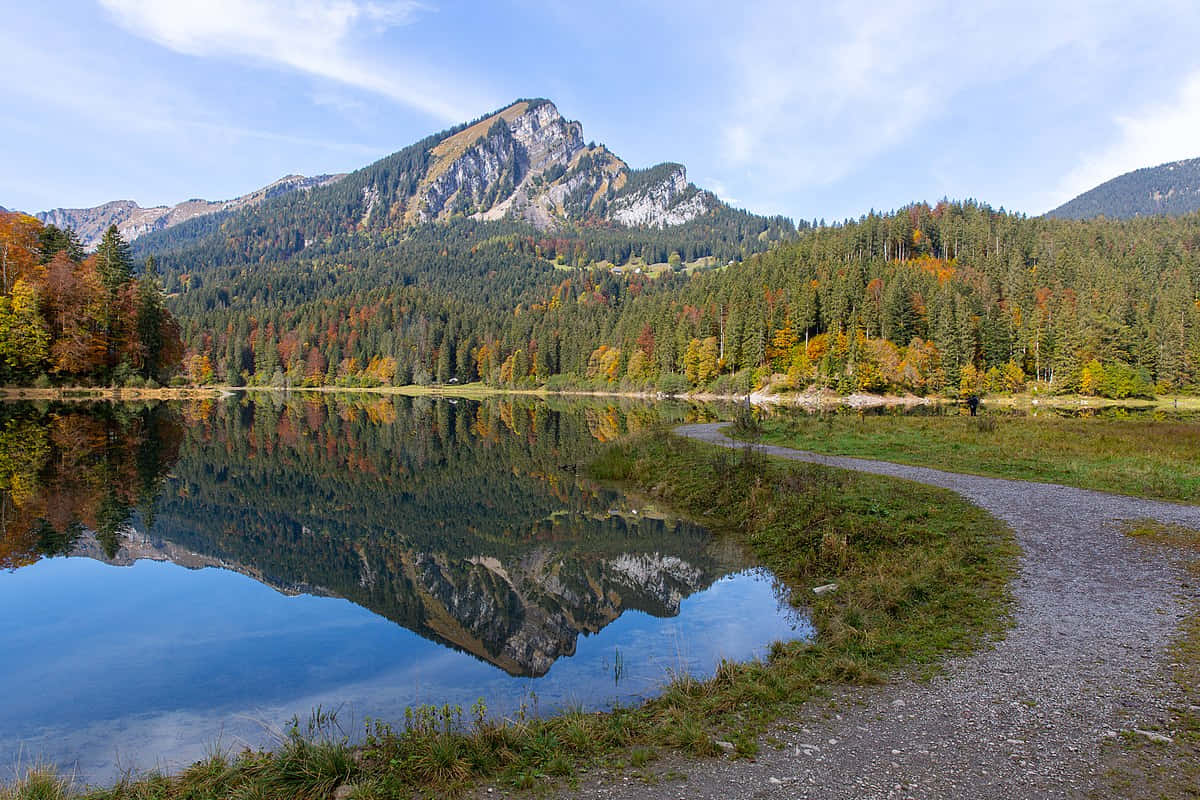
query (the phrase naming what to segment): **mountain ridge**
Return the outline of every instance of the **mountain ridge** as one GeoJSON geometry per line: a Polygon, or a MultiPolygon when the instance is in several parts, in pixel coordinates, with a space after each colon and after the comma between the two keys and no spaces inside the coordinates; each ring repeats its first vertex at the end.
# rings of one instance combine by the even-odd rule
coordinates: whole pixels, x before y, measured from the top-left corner
{"type": "Polygon", "coordinates": [[[115,224],[126,241],[132,241],[147,233],[172,227],[195,218],[234,210],[259,203],[288,192],[306,190],[326,185],[342,178],[344,174],[326,174],[309,177],[301,175],[289,174],[267,185],[228,200],[211,201],[200,198],[191,198],[170,206],[165,205],[142,207],[134,200],[116,200],[85,208],[56,208],[34,214],[38,220],[62,228],[71,228],[76,232],[86,250],[94,249],[109,226],[115,224]]]}
{"type": "Polygon", "coordinates": [[[1133,170],[1106,181],[1048,212],[1047,217],[1070,219],[1085,219],[1102,216],[1113,219],[1126,219],[1135,217],[1160,215],[1177,216],[1200,210],[1200,158],[1192,158],[1133,170]]]}
{"type": "Polygon", "coordinates": [[[795,229],[790,220],[763,217],[733,208],[689,181],[683,164],[667,163],[636,171],[604,145],[584,141],[582,123],[564,118],[553,103],[544,99],[521,99],[503,108],[429,136],[303,195],[292,193],[240,210],[233,217],[196,219],[192,224],[150,236],[138,249],[158,256],[199,246],[215,253],[219,242],[233,242],[242,263],[291,257],[313,245],[360,234],[398,237],[429,223],[451,223],[459,220],[529,226],[530,232],[563,234],[583,227],[622,230],[670,230],[710,220],[757,234],[769,228],[782,229],[787,236],[795,229]]]}

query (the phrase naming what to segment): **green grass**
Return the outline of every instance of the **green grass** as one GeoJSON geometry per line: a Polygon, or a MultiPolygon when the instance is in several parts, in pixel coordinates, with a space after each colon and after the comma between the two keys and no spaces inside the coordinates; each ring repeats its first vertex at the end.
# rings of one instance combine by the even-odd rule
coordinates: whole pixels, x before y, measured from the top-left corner
{"type": "Polygon", "coordinates": [[[976,417],[831,414],[819,415],[780,411],[763,421],[762,442],[830,454],[869,458],[996,477],[1046,482],[1185,503],[1200,503],[1200,424],[1150,419],[1061,418],[1054,415],[1019,417],[999,414],[976,417]]]}
{"type": "MultiPolygon", "coordinates": [[[[816,641],[774,644],[767,660],[721,664],[711,681],[677,675],[657,698],[641,706],[601,714],[573,712],[550,717],[492,721],[481,704],[465,720],[461,708],[418,708],[394,725],[373,723],[360,747],[328,734],[332,720],[318,712],[305,731],[297,725],[277,750],[265,753],[217,754],[174,777],[143,776],[88,795],[63,791],[51,798],[198,800],[273,797],[326,798],[343,785],[359,800],[415,796],[451,796],[485,780],[507,789],[535,789],[555,783],[573,785],[581,767],[643,768],[666,751],[708,757],[723,755],[722,741],[733,745],[730,758],[754,758],[766,727],[827,685],[878,681],[897,667],[929,673],[947,653],[966,650],[1005,628],[1009,581],[1018,555],[1009,531],[995,519],[948,491],[897,480],[769,459],[750,451],[735,452],[685,440],[657,430],[612,446],[591,466],[595,477],[631,486],[747,545],[791,590],[797,603],[810,604],[816,641]],[[817,597],[811,587],[837,582],[836,591],[817,597]]],[[[13,798],[42,795],[22,794],[31,783],[22,780],[8,790],[13,798]]]]}
{"type": "Polygon", "coordinates": [[[71,781],[61,776],[52,768],[37,766],[24,770],[17,781],[11,786],[0,790],[0,800],[65,800],[71,796],[71,781]]]}
{"type": "MultiPolygon", "coordinates": [[[[1125,736],[1107,746],[1104,755],[1106,786],[1095,797],[1119,797],[1131,800],[1179,800],[1200,798],[1200,710],[1200,626],[1200,603],[1194,603],[1191,613],[1183,622],[1169,655],[1172,676],[1180,689],[1180,699],[1171,709],[1167,728],[1156,732],[1172,737],[1170,744],[1151,742],[1137,734],[1125,736]]],[[[1126,524],[1125,532],[1138,540],[1159,548],[1175,548],[1186,553],[1193,580],[1200,580],[1200,531],[1149,521],[1134,521],[1126,524]]],[[[1164,554],[1169,559],[1172,555],[1168,549],[1164,554]]]]}

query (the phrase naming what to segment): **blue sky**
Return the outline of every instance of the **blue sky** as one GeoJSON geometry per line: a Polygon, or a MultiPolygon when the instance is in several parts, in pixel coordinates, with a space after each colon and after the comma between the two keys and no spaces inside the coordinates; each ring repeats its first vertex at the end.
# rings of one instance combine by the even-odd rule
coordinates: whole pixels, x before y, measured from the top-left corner
{"type": "Polygon", "coordinates": [[[7,6],[0,38],[4,123],[0,127],[0,205],[32,211],[128,198],[145,205],[236,196],[284,175],[349,171],[445,127],[531,95],[551,98],[565,116],[582,121],[586,138],[605,143],[635,167],[670,160],[686,163],[692,180],[742,207],[800,218],[839,219],[924,199],[973,197],[1035,215],[1123,171],[1200,154],[1200,4],[1192,2],[837,2],[656,2],[535,0],[64,0],[7,6]]]}

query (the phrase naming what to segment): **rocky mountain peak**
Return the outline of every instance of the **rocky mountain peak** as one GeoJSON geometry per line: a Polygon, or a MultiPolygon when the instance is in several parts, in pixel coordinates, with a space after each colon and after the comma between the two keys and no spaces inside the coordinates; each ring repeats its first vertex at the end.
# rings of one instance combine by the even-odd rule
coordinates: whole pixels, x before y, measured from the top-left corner
{"type": "Polygon", "coordinates": [[[683,165],[673,164],[636,172],[603,145],[586,144],[581,123],[565,119],[551,101],[539,100],[522,100],[447,135],[431,147],[425,171],[407,197],[394,198],[385,219],[381,214],[385,188],[379,180],[362,190],[368,208],[363,221],[377,226],[402,218],[407,225],[446,220],[457,214],[490,220],[514,216],[544,230],[587,219],[598,219],[629,226],[658,226],[682,224],[717,207],[716,197],[690,186],[683,165]]]}

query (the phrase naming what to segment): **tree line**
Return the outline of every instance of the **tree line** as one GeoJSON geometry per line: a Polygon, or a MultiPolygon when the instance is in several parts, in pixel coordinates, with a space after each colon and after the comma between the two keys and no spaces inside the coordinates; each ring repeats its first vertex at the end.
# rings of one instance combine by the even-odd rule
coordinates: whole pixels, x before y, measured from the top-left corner
{"type": "Polygon", "coordinates": [[[181,293],[171,302],[184,321],[188,370],[194,380],[285,384],[392,384],[482,380],[501,385],[586,384],[602,388],[711,388],[741,391],[769,380],[798,390],[817,385],[843,391],[904,391],[922,394],[1020,390],[1032,382],[1051,391],[1128,396],[1195,389],[1200,378],[1200,216],[1081,221],[1029,218],[971,202],[922,204],[810,229],[734,265],[651,275],[649,271],[552,263],[545,241],[520,229],[438,226],[436,232],[341,253],[181,276],[181,293]]]}

